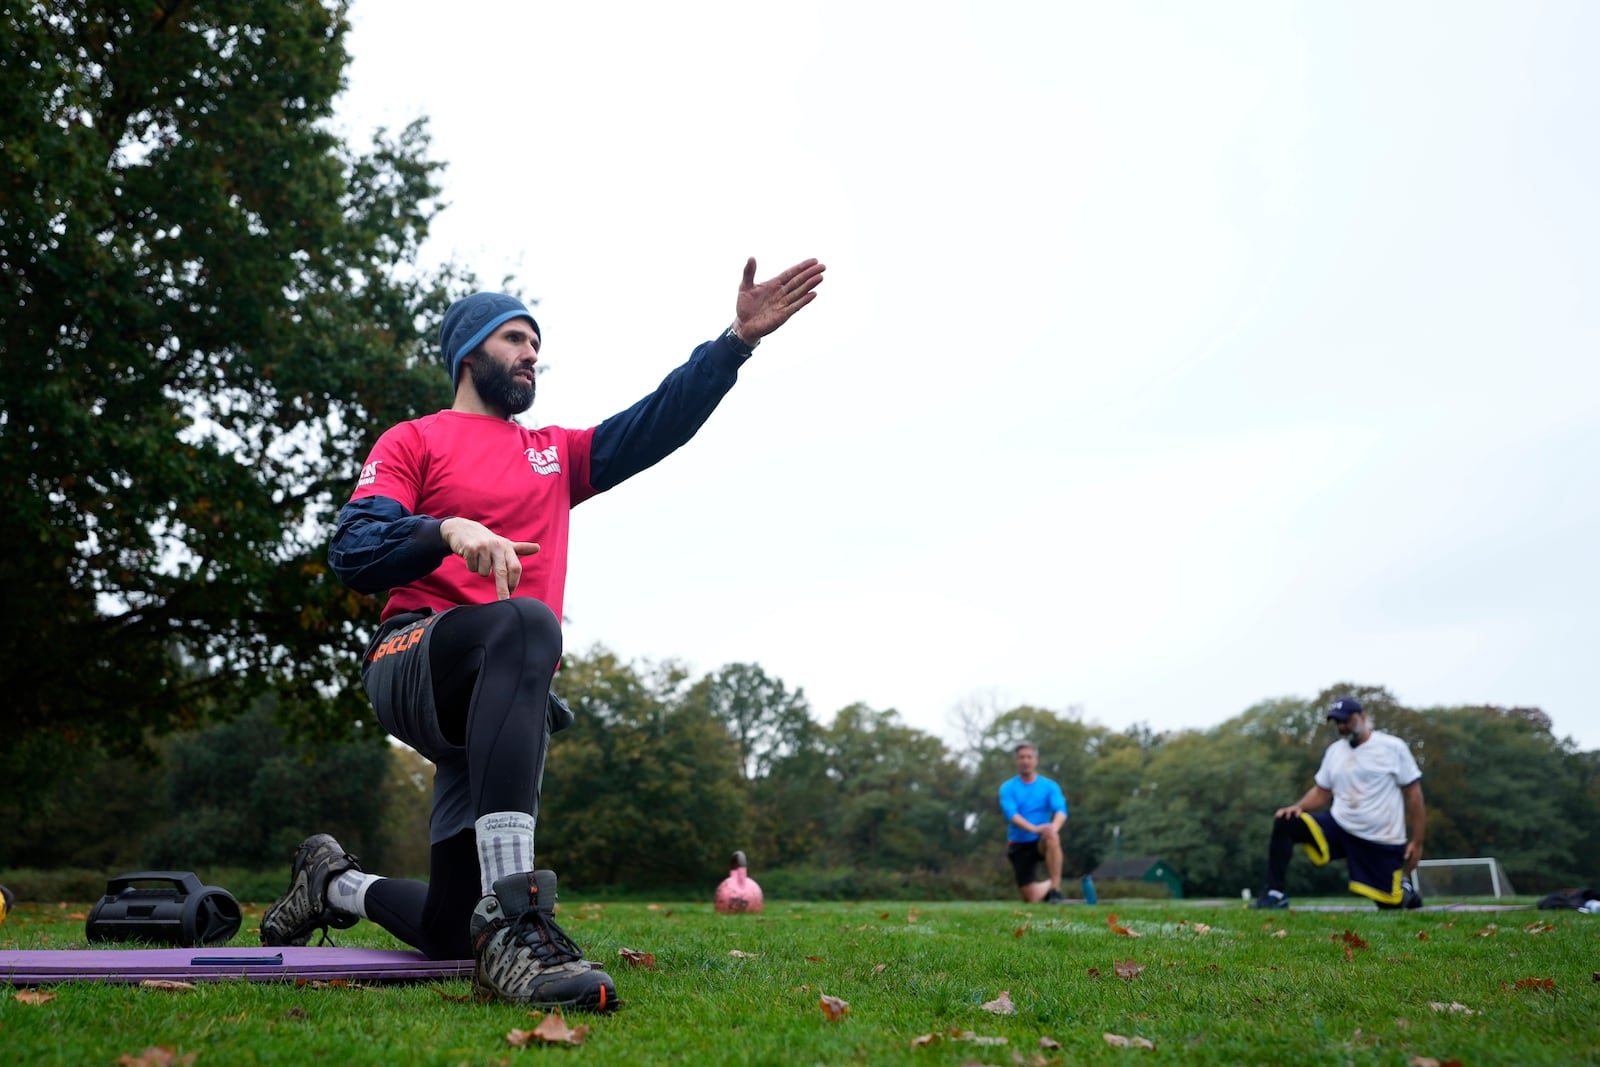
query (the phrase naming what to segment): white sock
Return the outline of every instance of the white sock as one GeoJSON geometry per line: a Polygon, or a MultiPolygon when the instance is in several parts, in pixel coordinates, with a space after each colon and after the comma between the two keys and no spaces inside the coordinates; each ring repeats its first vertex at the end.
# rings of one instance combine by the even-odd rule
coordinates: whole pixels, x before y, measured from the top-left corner
{"type": "Polygon", "coordinates": [[[479,817],[475,822],[475,827],[483,895],[489,895],[494,882],[510,874],[530,872],[534,869],[535,821],[531,814],[520,812],[496,812],[479,817]]]}
{"type": "Polygon", "coordinates": [[[1267,896],[1271,898],[1283,898],[1286,894],[1278,890],[1268,890],[1267,896]]]}
{"type": "Polygon", "coordinates": [[[356,915],[362,918],[368,918],[364,910],[364,901],[368,888],[382,877],[355,870],[348,870],[335,878],[328,888],[328,904],[338,911],[356,915]]]}

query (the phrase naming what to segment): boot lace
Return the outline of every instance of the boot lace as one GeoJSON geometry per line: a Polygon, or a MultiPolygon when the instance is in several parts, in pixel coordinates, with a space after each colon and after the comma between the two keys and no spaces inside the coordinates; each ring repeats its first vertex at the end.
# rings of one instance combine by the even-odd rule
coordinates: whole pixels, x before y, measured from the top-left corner
{"type": "Polygon", "coordinates": [[[511,925],[508,936],[512,942],[529,949],[544,966],[551,967],[577,962],[582,959],[582,951],[572,938],[563,931],[551,916],[537,909],[532,909],[515,920],[511,925]]]}

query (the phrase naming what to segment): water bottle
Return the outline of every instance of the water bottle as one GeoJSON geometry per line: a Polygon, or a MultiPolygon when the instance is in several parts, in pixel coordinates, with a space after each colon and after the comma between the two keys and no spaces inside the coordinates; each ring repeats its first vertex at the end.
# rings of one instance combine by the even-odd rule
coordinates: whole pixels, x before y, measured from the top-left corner
{"type": "Polygon", "coordinates": [[[1083,895],[1086,904],[1093,905],[1097,903],[1097,896],[1094,883],[1091,877],[1086,875],[1082,878],[1081,883],[1083,895]]]}

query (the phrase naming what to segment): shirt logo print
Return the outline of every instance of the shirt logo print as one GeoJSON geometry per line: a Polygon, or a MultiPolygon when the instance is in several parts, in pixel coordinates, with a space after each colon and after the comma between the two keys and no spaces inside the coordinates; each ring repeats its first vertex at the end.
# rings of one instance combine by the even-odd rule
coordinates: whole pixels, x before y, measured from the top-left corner
{"type": "Polygon", "coordinates": [[[377,468],[384,461],[380,460],[376,460],[364,465],[358,483],[358,488],[372,484],[376,481],[377,475],[377,468]]]}
{"type": "Polygon", "coordinates": [[[525,450],[525,455],[534,472],[541,475],[559,474],[561,469],[557,453],[557,446],[553,445],[542,450],[530,448],[525,450]]]}

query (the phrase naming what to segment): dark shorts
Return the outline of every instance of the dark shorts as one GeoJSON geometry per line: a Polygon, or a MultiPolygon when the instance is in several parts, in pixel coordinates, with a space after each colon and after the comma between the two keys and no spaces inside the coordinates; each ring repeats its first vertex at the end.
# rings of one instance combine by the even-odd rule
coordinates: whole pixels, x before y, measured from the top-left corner
{"type": "Polygon", "coordinates": [[[1038,876],[1038,869],[1044,858],[1039,848],[1038,840],[1024,842],[1012,842],[1008,844],[1007,857],[1014,870],[1017,886],[1022,887],[1046,880],[1038,876]]]}
{"type": "Polygon", "coordinates": [[[363,656],[362,673],[364,687],[383,728],[436,765],[434,805],[430,820],[430,841],[436,844],[473,824],[466,755],[463,743],[445,738],[434,701],[428,642],[433,627],[445,613],[397,615],[382,625],[363,656]]]}
{"type": "Polygon", "coordinates": [[[1381,906],[1399,906],[1404,898],[1401,883],[1404,871],[1405,846],[1373,842],[1350,834],[1337,824],[1328,811],[1301,814],[1302,825],[1296,827],[1295,837],[1303,846],[1314,865],[1322,866],[1334,859],[1344,858],[1347,863],[1350,891],[1372,900],[1381,906]]]}
{"type": "MultiPolygon", "coordinates": [[[[437,844],[474,825],[474,810],[470,790],[469,766],[464,737],[449,737],[441,725],[431,666],[430,644],[437,625],[455,612],[477,610],[457,607],[439,613],[419,612],[396,615],[382,624],[363,655],[362,683],[382,727],[435,764],[434,801],[430,822],[430,842],[437,844]]],[[[548,695],[547,714],[551,734],[567,727],[574,720],[570,708],[552,692],[548,695]]]]}

